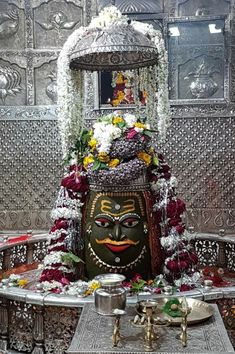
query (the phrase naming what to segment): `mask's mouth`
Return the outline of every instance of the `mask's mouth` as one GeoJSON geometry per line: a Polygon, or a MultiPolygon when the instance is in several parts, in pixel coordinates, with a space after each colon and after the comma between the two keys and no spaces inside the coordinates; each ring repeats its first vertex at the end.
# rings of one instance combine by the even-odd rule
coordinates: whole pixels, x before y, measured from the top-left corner
{"type": "Polygon", "coordinates": [[[110,239],[110,238],[106,238],[102,240],[100,240],[96,239],[96,243],[99,244],[103,244],[109,249],[113,252],[116,253],[121,252],[127,249],[131,246],[136,246],[141,241],[136,241],[136,242],[129,239],[126,239],[122,241],[116,241],[110,239]]]}

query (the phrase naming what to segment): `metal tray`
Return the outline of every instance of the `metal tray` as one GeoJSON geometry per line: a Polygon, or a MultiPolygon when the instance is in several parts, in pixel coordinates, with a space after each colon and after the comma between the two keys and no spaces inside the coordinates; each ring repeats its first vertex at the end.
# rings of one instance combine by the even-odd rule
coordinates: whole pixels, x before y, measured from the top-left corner
{"type": "MultiPolygon", "coordinates": [[[[189,325],[192,324],[200,323],[206,320],[212,316],[214,312],[213,307],[208,304],[205,302],[191,298],[186,298],[187,303],[187,305],[190,309],[191,310],[187,318],[187,322],[189,325]]],[[[163,306],[164,308],[165,303],[171,299],[170,297],[166,298],[156,299],[153,300],[157,302],[157,306],[154,310],[154,318],[158,318],[162,321],[167,320],[171,320],[171,325],[176,326],[180,325],[182,320],[182,317],[172,317],[162,312],[163,306]]],[[[141,310],[141,302],[137,302],[136,310],[138,314],[142,314],[145,312],[141,310]]],[[[181,297],[177,297],[177,298],[180,302],[184,300],[185,298],[181,297]]]]}

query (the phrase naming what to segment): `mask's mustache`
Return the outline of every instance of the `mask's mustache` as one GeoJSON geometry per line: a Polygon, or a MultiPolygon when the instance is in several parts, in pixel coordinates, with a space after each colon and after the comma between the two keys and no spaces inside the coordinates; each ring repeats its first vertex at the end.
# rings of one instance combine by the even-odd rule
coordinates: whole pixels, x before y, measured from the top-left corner
{"type": "Polygon", "coordinates": [[[96,239],[96,243],[101,244],[109,244],[118,246],[125,245],[135,245],[139,244],[140,241],[136,241],[136,242],[129,239],[128,239],[121,241],[117,241],[109,239],[111,238],[106,238],[102,240],[100,240],[96,239]]]}

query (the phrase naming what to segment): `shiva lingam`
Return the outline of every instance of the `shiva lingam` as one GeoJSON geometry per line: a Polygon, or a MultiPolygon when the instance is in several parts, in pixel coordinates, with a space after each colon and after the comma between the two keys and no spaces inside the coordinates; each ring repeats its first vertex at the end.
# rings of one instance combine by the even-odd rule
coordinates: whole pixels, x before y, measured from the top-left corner
{"type": "Polygon", "coordinates": [[[153,317],[153,315],[158,305],[157,301],[153,300],[148,300],[140,303],[142,312],[141,314],[135,316],[134,320],[131,322],[133,326],[140,327],[144,327],[145,331],[144,340],[144,347],[147,352],[150,352],[154,350],[153,346],[153,342],[157,340],[159,337],[155,330],[156,327],[160,325],[169,325],[171,322],[171,320],[161,320],[161,319],[157,317],[153,317]]]}

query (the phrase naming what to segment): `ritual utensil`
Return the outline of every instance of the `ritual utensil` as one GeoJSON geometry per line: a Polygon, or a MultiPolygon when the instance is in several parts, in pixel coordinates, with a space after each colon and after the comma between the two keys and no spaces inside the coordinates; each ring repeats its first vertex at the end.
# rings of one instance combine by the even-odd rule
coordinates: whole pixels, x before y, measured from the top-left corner
{"type": "Polygon", "coordinates": [[[186,298],[184,297],[179,308],[180,311],[182,315],[181,328],[180,340],[181,340],[183,348],[187,346],[188,335],[187,330],[187,317],[191,310],[188,306],[186,298]]]}
{"type": "Polygon", "coordinates": [[[150,352],[154,350],[153,346],[153,342],[157,340],[159,337],[155,330],[154,330],[157,326],[162,325],[168,325],[172,322],[170,320],[166,320],[164,321],[157,317],[157,318],[153,316],[158,305],[157,301],[153,300],[146,300],[148,301],[143,301],[139,304],[141,307],[141,312],[138,312],[138,316],[137,314],[132,322],[131,320],[132,325],[136,327],[140,327],[145,329],[144,341],[144,345],[145,351],[150,352]]]}
{"type": "Polygon", "coordinates": [[[120,342],[121,338],[120,331],[120,320],[121,316],[126,314],[127,313],[123,310],[118,309],[114,309],[113,314],[115,315],[114,328],[112,337],[113,347],[117,347],[119,342],[120,342]]]}
{"type": "Polygon", "coordinates": [[[95,307],[97,312],[102,315],[113,316],[114,314],[113,312],[115,309],[124,310],[126,305],[126,291],[123,287],[121,283],[125,280],[125,276],[118,274],[114,274],[110,273],[108,274],[104,274],[96,277],[95,279],[99,281],[101,285],[101,288],[96,289],[95,294],[95,307]]]}

